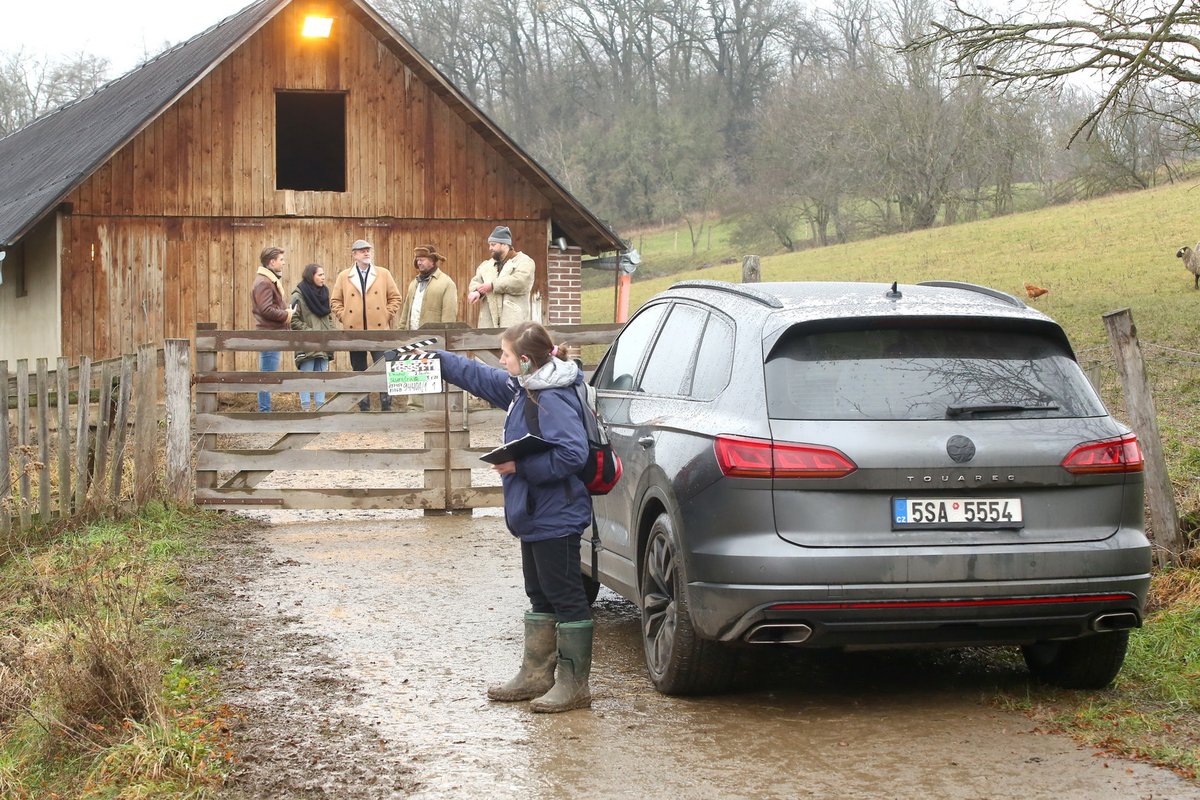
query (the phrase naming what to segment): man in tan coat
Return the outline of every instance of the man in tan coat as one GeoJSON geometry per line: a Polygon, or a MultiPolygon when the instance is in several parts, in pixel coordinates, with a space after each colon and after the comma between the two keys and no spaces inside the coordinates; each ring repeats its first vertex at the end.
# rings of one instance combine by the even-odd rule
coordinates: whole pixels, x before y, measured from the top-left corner
{"type": "Polygon", "coordinates": [[[487,240],[492,257],[480,264],[469,285],[468,303],[481,304],[477,326],[483,328],[504,328],[531,319],[530,295],[534,281],[536,266],[531,258],[513,247],[511,232],[507,226],[497,226],[487,240]]]}
{"type": "Polygon", "coordinates": [[[456,321],[458,314],[458,297],[456,284],[440,267],[446,260],[445,256],[437,251],[435,245],[421,245],[416,248],[414,259],[415,276],[408,286],[400,316],[400,325],[411,330],[415,330],[428,323],[449,322],[456,321]]]}
{"type": "MultiPolygon", "coordinates": [[[[403,298],[390,271],[372,263],[372,244],[359,238],[350,246],[355,263],[338,275],[330,292],[330,308],[344,330],[390,330],[395,328],[403,298]]],[[[387,348],[369,352],[370,362],[367,351],[352,351],[350,355],[352,370],[363,371],[383,356],[387,348]]],[[[390,399],[386,393],[380,393],[381,407],[384,411],[390,410],[390,399]]],[[[369,407],[369,399],[365,396],[359,403],[360,410],[366,411],[369,407]]]]}

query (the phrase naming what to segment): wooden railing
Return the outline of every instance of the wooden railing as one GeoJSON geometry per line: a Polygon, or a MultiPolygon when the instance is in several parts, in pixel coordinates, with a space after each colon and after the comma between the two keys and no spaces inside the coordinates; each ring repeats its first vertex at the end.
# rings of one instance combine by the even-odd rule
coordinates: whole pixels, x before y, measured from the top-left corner
{"type": "MultiPolygon", "coordinates": [[[[48,359],[37,359],[31,371],[28,360],[0,361],[0,535],[80,514],[101,511],[127,504],[141,505],[155,493],[173,485],[178,500],[178,485],[190,482],[188,467],[162,481],[158,455],[165,447],[159,402],[162,384],[158,372],[164,365],[163,351],[145,344],[137,353],[95,363],[85,356],[72,368],[65,357],[57,359],[56,369],[50,370],[48,359]]],[[[187,450],[186,439],[174,449],[187,450]]]]}
{"type": "MultiPolygon", "coordinates": [[[[423,409],[408,413],[358,412],[358,400],[386,389],[383,361],[364,372],[232,372],[216,370],[221,352],[304,351],[381,351],[434,335],[439,340],[432,348],[468,354],[494,365],[500,330],[431,325],[418,331],[336,332],[288,331],[220,331],[210,324],[201,324],[196,332],[195,431],[198,441],[194,498],[198,505],[229,509],[260,507],[290,509],[422,509],[439,512],[501,505],[500,486],[472,486],[471,469],[483,466],[478,457],[492,447],[471,447],[471,428],[503,420],[503,411],[475,408],[457,388],[447,385],[440,395],[422,395],[423,409]],[[238,394],[245,400],[261,390],[276,396],[299,392],[337,393],[316,411],[263,413],[232,410],[238,394]],[[351,487],[335,484],[320,473],[350,469],[360,477],[369,472],[398,471],[422,474],[418,485],[401,487],[376,485],[351,487]],[[399,430],[421,434],[419,447],[384,446],[375,441],[348,445],[329,441],[341,434],[361,433],[377,441],[399,430]],[[308,473],[302,487],[262,487],[262,483],[279,470],[308,473]],[[246,436],[271,434],[275,441],[267,447],[245,445],[246,436]],[[221,395],[229,400],[222,409],[221,395]]],[[[609,344],[621,326],[605,324],[551,327],[553,340],[577,348],[609,344]]]]}

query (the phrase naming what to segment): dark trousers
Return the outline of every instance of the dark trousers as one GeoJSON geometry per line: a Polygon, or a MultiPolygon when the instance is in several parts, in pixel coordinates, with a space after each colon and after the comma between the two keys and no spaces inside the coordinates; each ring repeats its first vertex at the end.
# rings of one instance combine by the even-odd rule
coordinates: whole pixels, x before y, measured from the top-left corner
{"type": "MultiPolygon", "coordinates": [[[[368,367],[381,359],[387,351],[350,351],[349,353],[352,370],[357,371],[366,371],[368,367]],[[371,358],[368,363],[368,354],[371,358]]],[[[380,392],[381,409],[385,411],[390,410],[391,404],[390,396],[385,392],[380,392]]],[[[359,408],[364,411],[369,408],[369,397],[365,397],[359,401],[359,408]]]]}
{"type": "Polygon", "coordinates": [[[559,622],[574,622],[592,619],[582,582],[580,566],[580,535],[569,536],[540,541],[521,543],[522,565],[526,593],[530,599],[533,611],[539,613],[554,613],[559,622]]]}

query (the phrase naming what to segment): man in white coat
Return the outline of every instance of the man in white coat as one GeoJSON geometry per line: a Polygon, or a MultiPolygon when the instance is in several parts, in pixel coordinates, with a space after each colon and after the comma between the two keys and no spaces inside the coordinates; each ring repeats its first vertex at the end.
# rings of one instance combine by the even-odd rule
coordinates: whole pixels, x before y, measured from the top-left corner
{"type": "Polygon", "coordinates": [[[528,256],[514,248],[510,228],[498,225],[487,239],[491,257],[480,264],[469,285],[468,302],[473,305],[480,304],[478,328],[504,328],[531,319],[531,295],[536,269],[534,261],[528,256]]]}

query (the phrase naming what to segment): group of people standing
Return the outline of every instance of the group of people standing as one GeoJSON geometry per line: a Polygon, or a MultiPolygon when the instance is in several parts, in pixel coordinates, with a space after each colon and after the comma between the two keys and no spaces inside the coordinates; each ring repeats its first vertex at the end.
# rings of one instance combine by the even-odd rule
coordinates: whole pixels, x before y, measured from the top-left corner
{"type": "MultiPolygon", "coordinates": [[[[577,388],[585,379],[581,368],[539,323],[530,321],[534,260],[514,248],[509,228],[499,225],[488,238],[490,257],[479,265],[469,287],[466,302],[479,305],[479,327],[505,327],[500,339],[500,368],[491,367],[455,353],[439,352],[444,379],[506,411],[503,442],[519,439],[535,430],[552,445],[548,449],[493,466],[502,480],[506,526],[520,542],[524,586],[531,608],[523,614],[524,642],[520,666],[511,680],[487,688],[487,697],[498,702],[529,701],[532,711],[552,713],[590,707],[593,623],[579,568],[581,534],[592,521],[592,501],[579,474],[590,451],[577,388]]],[[[402,295],[389,270],[373,264],[371,243],[360,239],[350,245],[355,263],[338,274],[330,289],[322,265],[308,264],[285,306],[280,283],[286,259],[281,247],[264,248],[253,291],[255,323],[259,329],[358,330],[418,329],[422,324],[457,320],[459,297],[454,281],[439,268],[446,259],[431,245],[419,245],[414,252],[415,275],[402,295]]],[[[295,353],[300,371],[327,371],[332,352],[295,353]]],[[[352,369],[361,371],[383,356],[383,351],[350,352],[352,369]]],[[[301,393],[301,405],[306,410],[323,404],[323,394],[301,393]]],[[[278,370],[279,352],[263,352],[261,370],[278,370]]],[[[270,394],[259,394],[259,411],[270,411],[270,394]]],[[[388,395],[381,394],[383,410],[390,408],[388,395]]]]}
{"type": "MultiPolygon", "coordinates": [[[[285,303],[282,278],[286,263],[286,250],[275,246],[263,248],[252,291],[254,326],[261,330],[371,330],[416,329],[428,323],[458,321],[459,295],[455,282],[442,268],[447,259],[432,243],[415,247],[413,262],[414,275],[403,294],[390,270],[374,263],[372,243],[359,238],[350,245],[353,264],[339,273],[330,286],[323,266],[312,262],[304,268],[301,278],[285,303]]],[[[490,257],[480,264],[470,282],[466,302],[480,305],[478,327],[506,327],[531,318],[531,293],[536,269],[534,260],[514,247],[510,228],[497,225],[488,239],[490,257]]],[[[327,372],[333,352],[295,352],[295,364],[300,371],[327,372]]],[[[349,352],[352,370],[363,371],[384,356],[386,349],[349,352]]],[[[301,410],[317,410],[325,401],[324,392],[300,392],[301,410]]],[[[280,351],[260,352],[260,370],[266,372],[280,369],[280,351]]],[[[258,411],[271,411],[271,393],[259,392],[258,411]]],[[[391,397],[380,392],[381,410],[391,411],[391,397]]],[[[359,401],[360,410],[369,409],[369,396],[359,401]]]]}

